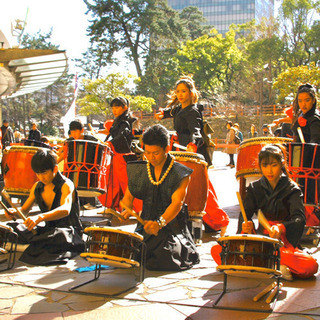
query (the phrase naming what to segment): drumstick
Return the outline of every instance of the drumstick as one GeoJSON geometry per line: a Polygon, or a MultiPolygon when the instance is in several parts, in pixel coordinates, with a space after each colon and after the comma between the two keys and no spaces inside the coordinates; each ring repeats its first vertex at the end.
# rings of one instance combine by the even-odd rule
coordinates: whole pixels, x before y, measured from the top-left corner
{"type": "MultiPolygon", "coordinates": [[[[3,191],[2,189],[1,194],[10,205],[11,207],[15,209],[21,219],[24,221],[27,219],[26,217],[20,209],[14,205],[14,203],[12,202],[10,197],[8,193],[4,190],[3,191]]],[[[31,231],[34,235],[37,234],[36,230],[32,229],[31,231]]]]}
{"type": "Polygon", "coordinates": [[[248,222],[246,214],[244,208],[242,200],[239,192],[236,192],[238,199],[241,211],[244,221],[245,222],[247,223],[248,222]]]}
{"type": "Polygon", "coordinates": [[[277,282],[275,281],[272,283],[264,289],[253,298],[254,303],[255,302],[257,301],[263,296],[270,291],[276,286],[277,282]]]}
{"type": "MultiPolygon", "coordinates": [[[[0,203],[2,207],[3,207],[5,211],[11,215],[11,213],[8,208],[3,202],[3,201],[0,200],[0,203]]],[[[13,217],[11,218],[15,221],[16,220],[15,217],[13,217]]]]}
{"type": "Polygon", "coordinates": [[[305,143],[305,140],[300,126],[299,128],[298,126],[297,131],[298,132],[300,139],[301,143],[305,143]]]}
{"type": "Polygon", "coordinates": [[[103,140],[102,141],[94,131],[91,124],[89,123],[88,122],[88,126],[92,135],[102,144],[106,146],[107,146],[107,148],[111,149],[108,144],[106,144],[103,140]]]}
{"type": "Polygon", "coordinates": [[[182,150],[186,151],[187,149],[188,148],[184,146],[176,143],[173,143],[173,146],[182,150]]]}
{"type": "Polygon", "coordinates": [[[126,206],[123,202],[124,201],[120,201],[120,205],[133,216],[143,225],[147,224],[146,223],[135,211],[126,206]]]}
{"type": "Polygon", "coordinates": [[[266,303],[270,303],[273,299],[277,293],[278,292],[280,291],[283,286],[283,283],[281,283],[280,282],[279,287],[277,287],[273,288],[271,292],[267,298],[266,301],[266,303]]]}
{"type": "Polygon", "coordinates": [[[271,232],[271,226],[268,221],[265,217],[260,208],[258,211],[258,220],[261,225],[269,232],[271,232]]]}
{"type": "Polygon", "coordinates": [[[105,214],[109,213],[115,216],[119,219],[125,220],[124,219],[124,218],[120,213],[115,210],[111,208],[107,208],[101,213],[105,214]]]}

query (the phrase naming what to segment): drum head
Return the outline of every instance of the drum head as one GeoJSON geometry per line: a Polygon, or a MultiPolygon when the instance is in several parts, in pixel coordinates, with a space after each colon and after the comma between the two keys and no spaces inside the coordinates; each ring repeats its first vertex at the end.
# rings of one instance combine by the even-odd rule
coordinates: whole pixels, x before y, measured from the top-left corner
{"type": "Polygon", "coordinates": [[[229,275],[229,274],[232,275],[241,277],[260,278],[271,278],[275,276],[280,276],[282,275],[281,271],[274,269],[264,268],[251,266],[231,265],[220,265],[216,267],[216,269],[229,275]]]}
{"type": "Polygon", "coordinates": [[[137,233],[133,233],[124,231],[116,228],[108,227],[86,227],[84,231],[85,233],[94,232],[103,232],[110,233],[110,232],[119,234],[123,234],[128,236],[134,238],[139,241],[143,241],[143,236],[137,233]]]}
{"type": "Polygon", "coordinates": [[[220,237],[218,240],[219,243],[226,242],[233,240],[251,241],[268,242],[272,243],[277,244],[280,246],[283,246],[283,242],[280,240],[268,237],[268,236],[257,235],[251,234],[239,234],[237,235],[220,237]]]}
{"type": "Polygon", "coordinates": [[[113,267],[120,268],[124,268],[139,267],[140,263],[134,260],[110,255],[97,254],[93,253],[81,253],[80,256],[88,261],[92,263],[103,265],[107,265],[113,267]]]}

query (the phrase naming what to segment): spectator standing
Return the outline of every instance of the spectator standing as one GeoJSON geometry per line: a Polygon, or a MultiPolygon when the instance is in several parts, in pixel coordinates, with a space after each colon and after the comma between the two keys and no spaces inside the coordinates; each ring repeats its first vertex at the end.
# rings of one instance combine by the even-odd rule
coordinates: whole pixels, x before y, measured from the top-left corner
{"type": "Polygon", "coordinates": [[[9,126],[9,122],[6,120],[4,120],[1,128],[2,134],[2,146],[5,147],[11,145],[9,144],[14,142],[14,137],[12,128],[9,126]]]}

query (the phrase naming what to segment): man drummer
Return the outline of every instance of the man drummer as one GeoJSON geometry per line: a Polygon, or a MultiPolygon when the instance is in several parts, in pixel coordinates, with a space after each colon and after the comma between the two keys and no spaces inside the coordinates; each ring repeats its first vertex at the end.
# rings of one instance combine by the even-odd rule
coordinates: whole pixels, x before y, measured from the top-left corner
{"type": "MultiPolygon", "coordinates": [[[[8,223],[18,234],[21,239],[30,245],[27,248],[23,253],[20,260],[26,263],[34,265],[41,265],[62,264],[66,263],[68,259],[73,257],[84,251],[84,243],[82,239],[83,228],[79,219],[79,204],[77,192],[71,180],[63,176],[58,169],[56,154],[52,150],[46,149],[41,149],[36,152],[31,161],[31,167],[36,174],[39,180],[33,185],[28,198],[21,208],[22,215],[28,214],[36,201],[42,213],[34,215],[29,215],[23,223],[18,223],[19,220],[8,223]]],[[[10,220],[17,215],[17,210],[10,208],[10,213],[6,213],[6,217],[10,220]]]]}
{"type": "Polygon", "coordinates": [[[136,198],[143,200],[143,206],[141,217],[145,221],[144,225],[138,223],[136,231],[143,235],[147,247],[146,260],[146,265],[149,270],[169,270],[178,271],[188,269],[199,262],[199,255],[196,250],[192,237],[187,227],[187,208],[184,202],[191,175],[193,170],[175,161],[173,157],[168,153],[169,149],[169,134],[164,126],[157,124],[145,130],[142,140],[147,161],[139,161],[129,162],[127,167],[128,177],[128,187],[120,204],[125,209],[121,215],[126,219],[132,215],[133,200],[136,198]]]}

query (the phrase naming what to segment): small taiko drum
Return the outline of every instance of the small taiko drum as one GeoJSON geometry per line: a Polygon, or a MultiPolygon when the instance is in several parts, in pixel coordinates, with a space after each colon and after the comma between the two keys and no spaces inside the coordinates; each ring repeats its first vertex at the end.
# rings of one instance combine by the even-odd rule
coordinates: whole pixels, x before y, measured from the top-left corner
{"type": "Polygon", "coordinates": [[[140,267],[140,262],[136,260],[142,248],[143,238],[140,234],[128,232],[114,228],[108,227],[89,227],[84,230],[88,235],[88,238],[86,242],[86,252],[79,255],[92,263],[106,265],[121,268],[140,267]]]}
{"type": "Polygon", "coordinates": [[[105,183],[107,166],[111,158],[110,154],[106,146],[96,141],[84,140],[67,140],[65,144],[64,159],[64,167],[63,174],[71,180],[72,180],[78,192],[79,196],[84,197],[95,197],[105,193],[106,191],[104,187],[105,183]]]}
{"type": "Polygon", "coordinates": [[[14,266],[17,244],[18,235],[15,233],[11,227],[4,224],[0,224],[0,265],[4,264],[6,266],[0,270],[1,271],[7,270],[12,268],[14,266]]]}
{"type": "Polygon", "coordinates": [[[288,166],[289,174],[292,179],[297,182],[301,189],[303,193],[303,201],[305,205],[318,206],[320,202],[320,148],[319,144],[305,143],[298,143],[290,143],[287,145],[289,157],[288,162],[288,166]]]}
{"type": "Polygon", "coordinates": [[[28,146],[11,146],[5,148],[3,152],[2,165],[2,172],[4,180],[4,188],[9,194],[26,196],[29,194],[33,184],[39,180],[36,175],[31,166],[31,160],[35,153],[43,148],[28,146]]]}
{"type": "Polygon", "coordinates": [[[170,151],[169,153],[174,156],[176,161],[194,170],[193,171],[188,188],[186,197],[185,202],[188,206],[188,211],[190,216],[195,216],[199,214],[203,214],[206,205],[208,193],[208,178],[207,163],[202,155],[197,153],[190,152],[170,151]]]}
{"type": "Polygon", "coordinates": [[[281,275],[280,268],[280,247],[284,244],[279,240],[265,236],[246,234],[240,234],[238,235],[221,237],[217,240],[222,247],[221,256],[221,265],[217,266],[217,269],[224,272],[241,276],[247,274],[258,277],[272,277],[281,275]]]}

